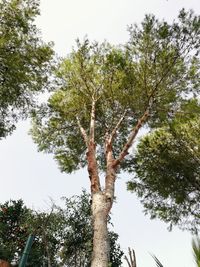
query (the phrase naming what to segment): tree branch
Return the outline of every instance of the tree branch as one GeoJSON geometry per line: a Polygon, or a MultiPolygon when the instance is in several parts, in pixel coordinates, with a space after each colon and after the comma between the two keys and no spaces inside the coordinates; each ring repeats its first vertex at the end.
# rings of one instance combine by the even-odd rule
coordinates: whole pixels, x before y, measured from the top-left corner
{"type": "Polygon", "coordinates": [[[79,128],[85,143],[88,148],[88,138],[87,134],[85,130],[82,126],[80,122],[80,119],[77,117],[79,116],[76,117],[79,128]]]}
{"type": "Polygon", "coordinates": [[[123,114],[121,118],[119,120],[115,127],[110,135],[110,137],[108,142],[109,142],[111,145],[113,141],[117,131],[121,125],[121,124],[123,121],[127,112],[127,109],[123,114]]]}
{"type": "Polygon", "coordinates": [[[92,100],[91,118],[90,123],[90,142],[93,142],[94,144],[95,138],[95,106],[96,102],[94,98],[92,100]]]}
{"type": "Polygon", "coordinates": [[[129,136],[127,141],[118,157],[114,162],[114,167],[116,167],[123,161],[125,157],[128,153],[129,148],[132,146],[134,140],[138,133],[140,129],[147,120],[149,116],[150,111],[153,101],[152,97],[151,99],[150,97],[148,107],[146,109],[143,115],[141,116],[136,125],[132,130],[129,136]]]}

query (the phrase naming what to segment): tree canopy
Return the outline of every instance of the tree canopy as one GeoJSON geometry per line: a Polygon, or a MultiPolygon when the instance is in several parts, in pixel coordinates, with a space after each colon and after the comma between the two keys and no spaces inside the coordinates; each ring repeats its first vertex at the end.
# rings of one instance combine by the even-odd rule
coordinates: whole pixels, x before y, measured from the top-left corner
{"type": "Polygon", "coordinates": [[[200,116],[200,106],[197,101],[190,100],[190,103],[185,106],[167,126],[160,128],[149,134],[140,140],[134,162],[132,166],[135,172],[135,177],[128,184],[128,189],[136,192],[144,206],[146,213],[150,213],[152,218],[157,217],[173,225],[177,225],[182,228],[186,228],[193,231],[199,230],[200,220],[199,213],[200,207],[199,205],[200,197],[200,123],[199,114],[200,116]]]}
{"type": "Polygon", "coordinates": [[[111,137],[114,152],[117,158],[130,135],[132,129],[140,124],[140,120],[151,128],[155,128],[165,124],[169,119],[169,112],[176,112],[188,93],[199,94],[198,66],[199,60],[197,56],[199,48],[199,20],[192,11],[188,13],[182,10],[179,15],[179,21],[170,25],[164,21],[160,22],[152,15],[146,16],[141,27],[136,25],[129,28],[130,40],[124,47],[114,47],[107,43],[100,44],[96,43],[90,43],[87,39],[82,43],[78,42],[77,47],[60,65],[57,75],[60,80],[60,85],[50,97],[47,105],[42,107],[36,116],[32,132],[34,141],[38,144],[39,149],[54,154],[62,171],[71,172],[85,166],[87,162],[85,155],[87,147],[85,143],[87,143],[86,137],[89,136],[92,102],[95,101],[95,141],[97,149],[98,168],[105,169],[104,143],[106,135],[111,137]],[[83,133],[80,129],[80,125],[84,131],[85,142],[83,142],[83,133]]]}
{"type": "Polygon", "coordinates": [[[34,24],[34,20],[37,15],[39,15],[39,2],[36,0],[1,0],[0,3],[0,138],[4,137],[10,133],[15,129],[15,125],[19,118],[24,118],[27,114],[28,109],[34,104],[34,95],[42,90],[47,83],[48,79],[48,74],[51,67],[50,61],[52,60],[53,51],[50,44],[44,44],[40,38],[39,32],[34,24]]]}

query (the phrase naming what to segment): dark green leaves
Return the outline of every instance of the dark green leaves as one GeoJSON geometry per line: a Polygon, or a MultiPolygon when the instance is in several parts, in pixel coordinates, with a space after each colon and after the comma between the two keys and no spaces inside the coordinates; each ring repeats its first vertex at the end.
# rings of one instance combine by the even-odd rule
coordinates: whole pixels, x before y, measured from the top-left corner
{"type": "Polygon", "coordinates": [[[27,114],[28,109],[34,104],[34,94],[41,91],[47,84],[49,72],[51,68],[49,61],[52,59],[53,52],[50,44],[44,44],[39,37],[37,28],[33,23],[35,17],[39,14],[38,1],[28,0],[23,1],[15,0],[4,0],[0,2],[0,84],[0,138],[5,136],[13,131],[15,124],[19,118],[24,118],[27,114]]]}
{"type": "Polygon", "coordinates": [[[168,127],[162,128],[157,130],[143,138],[139,144],[134,165],[136,176],[128,185],[129,189],[136,192],[141,199],[147,213],[151,214],[152,218],[157,217],[162,219],[167,222],[195,231],[199,228],[200,218],[199,210],[200,190],[200,141],[200,121],[197,113],[189,113],[189,107],[194,106],[194,103],[189,102],[186,110],[179,113],[179,117],[172,121],[168,127]]]}

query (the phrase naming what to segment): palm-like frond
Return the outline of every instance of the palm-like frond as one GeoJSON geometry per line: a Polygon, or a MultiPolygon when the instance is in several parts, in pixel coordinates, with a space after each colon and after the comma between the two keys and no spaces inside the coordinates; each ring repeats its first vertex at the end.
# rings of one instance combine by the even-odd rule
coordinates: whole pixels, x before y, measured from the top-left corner
{"type": "Polygon", "coordinates": [[[193,254],[195,261],[197,265],[197,267],[200,267],[200,239],[197,235],[197,237],[192,239],[192,244],[193,254]]]}
{"type": "Polygon", "coordinates": [[[156,266],[159,267],[164,267],[157,257],[155,255],[151,255],[155,261],[156,262],[156,266]]]}

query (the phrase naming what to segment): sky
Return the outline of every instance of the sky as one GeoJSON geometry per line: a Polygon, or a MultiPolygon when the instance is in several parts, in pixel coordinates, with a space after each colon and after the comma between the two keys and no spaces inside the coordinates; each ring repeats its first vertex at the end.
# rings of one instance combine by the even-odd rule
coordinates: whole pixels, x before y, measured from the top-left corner
{"type": "MultiPolygon", "coordinates": [[[[90,40],[102,41],[106,40],[113,44],[118,44],[126,42],[128,38],[127,26],[136,23],[140,23],[146,13],[153,13],[160,19],[164,18],[170,22],[177,17],[178,12],[183,6],[187,9],[192,8],[196,13],[200,14],[200,0],[194,0],[113,0],[41,0],[41,16],[37,18],[36,24],[41,30],[43,40],[48,41],[53,41],[56,52],[58,55],[63,57],[67,55],[75,44],[75,39],[82,38],[87,35],[90,40]]],[[[18,124],[17,129],[13,134],[5,139],[0,141],[0,159],[1,173],[0,182],[1,186],[0,191],[0,203],[10,199],[17,199],[22,198],[28,207],[43,210],[48,209],[51,197],[59,204],[62,196],[70,197],[75,194],[80,194],[83,187],[89,190],[89,180],[85,170],[69,175],[60,172],[57,165],[52,156],[37,152],[37,147],[32,141],[31,137],[28,133],[30,126],[29,120],[18,124]]],[[[154,254],[158,257],[165,267],[194,267],[191,245],[191,235],[176,228],[171,232],[168,232],[167,225],[158,220],[150,220],[149,217],[144,215],[142,206],[133,194],[126,191],[126,182],[128,177],[122,175],[117,181],[116,186],[116,191],[117,203],[115,203],[112,212],[112,220],[114,224],[114,230],[119,234],[121,247],[127,252],[127,248],[130,247],[135,249],[137,260],[137,267],[154,267],[155,263],[150,254],[154,254]]]]}

